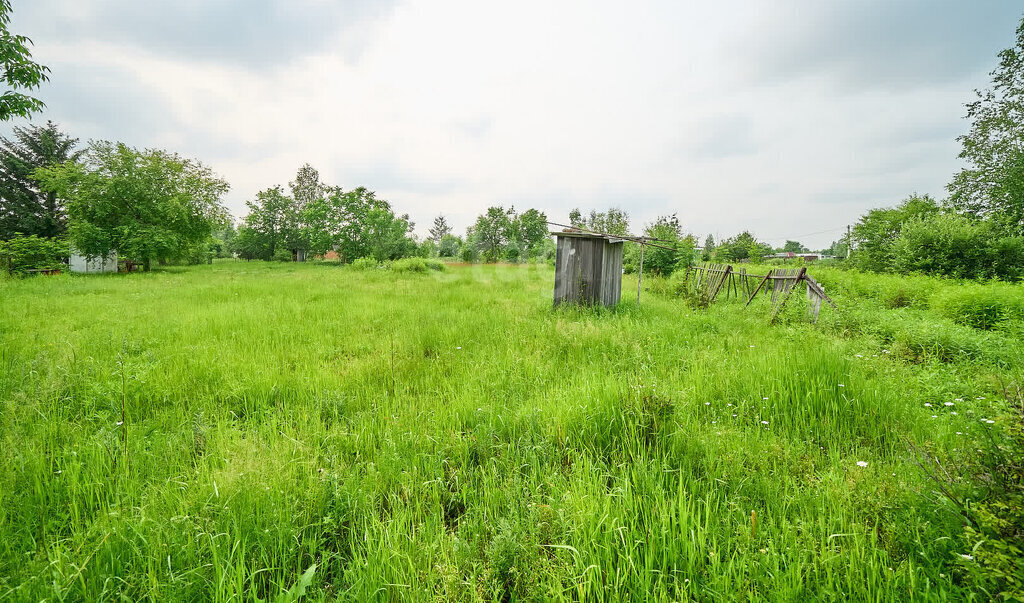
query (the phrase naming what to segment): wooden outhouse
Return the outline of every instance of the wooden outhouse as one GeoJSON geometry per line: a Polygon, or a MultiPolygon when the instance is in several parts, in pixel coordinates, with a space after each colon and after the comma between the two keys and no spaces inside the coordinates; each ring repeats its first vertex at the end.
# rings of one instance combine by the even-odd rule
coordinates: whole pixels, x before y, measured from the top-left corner
{"type": "Polygon", "coordinates": [[[556,239],[556,248],[554,298],[555,305],[566,303],[585,305],[595,305],[614,306],[619,302],[621,294],[623,251],[623,240],[607,235],[568,231],[551,233],[556,239]]]}

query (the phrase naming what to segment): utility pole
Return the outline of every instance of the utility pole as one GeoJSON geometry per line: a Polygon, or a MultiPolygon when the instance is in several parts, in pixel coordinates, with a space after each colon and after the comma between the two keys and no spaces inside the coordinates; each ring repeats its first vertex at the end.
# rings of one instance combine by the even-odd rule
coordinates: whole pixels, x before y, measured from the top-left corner
{"type": "Polygon", "coordinates": [[[846,258],[849,259],[851,254],[852,242],[851,227],[849,224],[847,227],[847,251],[846,258]]]}
{"type": "Polygon", "coordinates": [[[641,249],[641,253],[638,274],[638,282],[637,301],[639,306],[640,300],[641,289],[644,258],[645,239],[642,238],[640,241],[641,249]]]}

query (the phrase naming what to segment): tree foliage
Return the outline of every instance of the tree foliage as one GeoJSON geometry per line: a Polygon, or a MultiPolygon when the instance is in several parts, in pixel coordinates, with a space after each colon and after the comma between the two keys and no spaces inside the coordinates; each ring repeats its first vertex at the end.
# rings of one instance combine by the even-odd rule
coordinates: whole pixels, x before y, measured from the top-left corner
{"type": "Polygon", "coordinates": [[[278,250],[287,248],[288,241],[295,240],[298,235],[293,232],[297,227],[293,206],[295,201],[285,193],[279,185],[257,192],[255,199],[246,202],[249,212],[243,221],[235,241],[235,249],[244,259],[257,259],[270,260],[274,258],[278,250]]]}
{"type": "Polygon", "coordinates": [[[12,8],[10,0],[0,0],[0,67],[3,73],[2,77],[6,88],[0,98],[0,121],[6,121],[16,116],[28,118],[34,113],[42,110],[46,105],[41,101],[18,90],[35,90],[48,79],[49,68],[33,62],[29,48],[32,43],[27,37],[10,33],[8,29],[12,8]]]}
{"type": "Polygon", "coordinates": [[[34,176],[45,190],[67,200],[68,236],[70,244],[88,257],[101,257],[115,250],[120,256],[143,263],[145,271],[149,269],[151,261],[184,257],[195,245],[208,241],[214,227],[227,222],[227,212],[220,200],[229,188],[228,184],[199,162],[160,150],[137,150],[120,143],[95,141],[90,144],[82,163],[70,162],[37,170],[34,176]]]}
{"type": "Polygon", "coordinates": [[[569,216],[571,226],[595,232],[625,236],[629,234],[629,214],[616,206],[604,212],[599,212],[595,210],[591,210],[585,219],[579,209],[573,209],[569,216]]]}
{"type": "Polygon", "coordinates": [[[309,204],[304,208],[303,215],[311,250],[320,253],[330,250],[336,250],[344,263],[362,257],[372,257],[378,261],[396,259],[413,253],[417,246],[410,236],[414,226],[407,215],[396,215],[387,201],[377,198],[374,192],[362,187],[347,192],[334,187],[328,195],[309,204]]]}
{"type": "Polygon", "coordinates": [[[893,263],[892,251],[894,243],[900,234],[904,223],[916,218],[923,218],[937,214],[940,210],[939,205],[928,195],[912,195],[895,208],[874,209],[865,214],[852,229],[852,241],[854,249],[851,259],[855,266],[866,270],[879,271],[891,270],[893,263]]]}
{"type": "Polygon", "coordinates": [[[537,258],[543,254],[550,243],[546,215],[538,210],[529,209],[519,215],[512,206],[508,209],[498,206],[491,206],[484,214],[480,215],[472,226],[467,230],[466,243],[461,254],[464,260],[471,261],[478,258],[486,262],[494,262],[505,260],[514,262],[537,258]],[[472,246],[473,252],[465,250],[465,246],[472,246]]]}
{"type": "Polygon", "coordinates": [[[1024,235],[1024,18],[1017,28],[1016,45],[999,52],[999,65],[992,73],[992,88],[976,92],[978,98],[967,106],[967,118],[971,120],[971,127],[968,133],[959,137],[962,147],[959,157],[969,165],[960,171],[948,187],[951,194],[948,203],[951,208],[972,218],[989,218],[1002,230],[1009,234],[1024,235]]]}
{"type": "Polygon", "coordinates": [[[764,256],[771,253],[772,249],[769,245],[757,240],[755,236],[747,230],[735,236],[724,240],[716,247],[715,257],[722,260],[733,262],[744,260],[759,260],[764,256]]]}
{"type": "Polygon", "coordinates": [[[452,232],[452,229],[443,215],[439,215],[434,220],[433,225],[429,230],[429,237],[435,244],[439,246],[444,238],[452,232]]]}
{"type": "Polygon", "coordinates": [[[79,159],[83,151],[75,151],[78,140],[65,134],[51,121],[44,126],[13,127],[13,139],[0,138],[0,239],[9,239],[17,233],[53,237],[63,234],[66,228],[66,219],[62,199],[54,192],[41,190],[38,183],[31,175],[38,169],[79,159]]]}
{"type": "MultiPolygon", "coordinates": [[[[643,233],[645,237],[659,239],[655,243],[660,247],[646,246],[643,250],[643,272],[667,276],[671,275],[677,269],[686,267],[692,261],[697,241],[691,236],[685,234],[677,215],[674,213],[670,215],[659,216],[656,220],[645,227],[643,233]]],[[[629,248],[625,253],[629,256],[623,259],[629,271],[635,271],[639,263],[639,245],[630,244],[629,248]]]]}
{"type": "Polygon", "coordinates": [[[959,215],[946,213],[913,217],[905,222],[891,248],[891,268],[898,272],[916,272],[960,278],[997,278],[1016,280],[1024,276],[1024,237],[1000,236],[999,230],[989,221],[978,221],[959,215]]]}

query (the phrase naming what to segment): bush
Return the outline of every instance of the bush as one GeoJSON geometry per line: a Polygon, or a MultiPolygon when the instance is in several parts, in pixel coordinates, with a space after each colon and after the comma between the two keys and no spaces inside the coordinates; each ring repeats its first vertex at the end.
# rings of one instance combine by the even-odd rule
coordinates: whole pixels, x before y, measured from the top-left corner
{"type": "Polygon", "coordinates": [[[973,285],[947,288],[934,296],[931,306],[941,315],[958,323],[980,329],[991,329],[1005,321],[1024,317],[1024,291],[1019,287],[1006,284],[993,283],[984,285],[973,285]]]}
{"type": "Polygon", "coordinates": [[[369,257],[364,257],[354,260],[350,265],[353,270],[373,270],[378,268],[379,266],[378,262],[373,258],[369,257]]]}
{"type": "Polygon", "coordinates": [[[61,269],[64,265],[64,259],[68,257],[69,251],[67,241],[61,238],[43,238],[35,235],[27,236],[19,235],[7,241],[0,241],[0,269],[6,270],[10,274],[26,274],[32,271],[61,269]]]}
{"type": "Polygon", "coordinates": [[[435,259],[411,258],[403,258],[391,262],[390,269],[396,272],[425,273],[429,271],[443,271],[445,267],[444,263],[435,259]]]}
{"type": "Polygon", "coordinates": [[[1017,280],[1024,276],[1024,240],[1019,237],[999,237],[990,223],[973,221],[965,217],[951,214],[939,214],[909,220],[903,224],[899,237],[893,243],[891,253],[893,269],[899,272],[915,272],[969,279],[994,278],[1017,280]]]}
{"type": "Polygon", "coordinates": [[[286,249],[278,248],[274,253],[272,257],[272,261],[286,262],[290,262],[294,260],[294,256],[290,250],[286,249]]]}

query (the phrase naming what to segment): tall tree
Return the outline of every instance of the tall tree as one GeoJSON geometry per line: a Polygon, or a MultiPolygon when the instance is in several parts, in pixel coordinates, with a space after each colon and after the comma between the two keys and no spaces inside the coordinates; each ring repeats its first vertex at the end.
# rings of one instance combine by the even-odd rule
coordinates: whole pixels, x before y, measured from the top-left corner
{"type": "Polygon", "coordinates": [[[654,222],[647,225],[644,230],[644,236],[658,239],[658,247],[649,246],[645,249],[644,272],[649,271],[664,276],[668,276],[678,268],[688,265],[696,245],[692,236],[685,235],[680,222],[676,214],[658,216],[654,222]]]}
{"type": "Polygon", "coordinates": [[[303,212],[303,218],[309,230],[311,249],[315,252],[336,250],[344,263],[363,257],[373,257],[379,261],[394,259],[408,255],[415,249],[415,243],[409,236],[414,226],[407,215],[396,215],[387,201],[377,198],[374,192],[361,186],[351,191],[333,190],[325,197],[307,205],[303,212]]]}
{"type": "Polygon", "coordinates": [[[804,245],[797,241],[790,240],[786,240],[783,247],[782,247],[781,251],[785,252],[800,253],[805,253],[809,251],[804,245]]]}
{"type": "Polygon", "coordinates": [[[1016,45],[999,52],[999,66],[990,74],[993,79],[991,88],[976,92],[978,98],[967,106],[967,117],[972,122],[969,132],[959,137],[962,147],[959,157],[969,163],[955,177],[948,187],[951,194],[947,202],[954,210],[971,217],[989,217],[1007,234],[1024,235],[1024,18],[1016,30],[1016,45]]]}
{"type": "Polygon", "coordinates": [[[239,243],[243,248],[238,252],[248,259],[257,259],[272,260],[280,249],[286,249],[288,240],[296,238],[291,231],[294,227],[292,216],[294,212],[294,200],[283,192],[280,185],[257,192],[255,199],[245,203],[250,210],[238,232],[239,243]]]}
{"type": "Polygon", "coordinates": [[[0,121],[6,121],[16,116],[28,118],[34,113],[42,110],[46,106],[43,102],[18,90],[32,90],[37,88],[48,79],[49,68],[33,62],[28,46],[32,44],[31,40],[24,36],[10,33],[8,29],[12,8],[10,0],[0,0],[0,69],[2,69],[2,79],[6,88],[0,98],[0,121]]]}
{"type": "Polygon", "coordinates": [[[484,214],[479,216],[471,229],[471,235],[467,232],[467,242],[471,240],[479,252],[482,259],[486,262],[496,262],[503,257],[504,246],[509,242],[512,231],[512,219],[515,210],[507,210],[499,206],[493,206],[488,208],[484,214]]]}
{"type": "Polygon", "coordinates": [[[853,252],[851,258],[856,265],[864,270],[885,271],[891,269],[893,260],[892,252],[894,243],[899,236],[904,224],[912,219],[928,217],[939,213],[940,209],[934,199],[927,195],[912,195],[895,208],[873,209],[863,216],[852,229],[853,252]]]}
{"type": "Polygon", "coordinates": [[[758,241],[754,235],[747,230],[735,236],[724,240],[717,246],[716,257],[732,261],[737,261],[747,259],[759,259],[765,255],[771,253],[772,249],[769,245],[758,241]]]}
{"type": "Polygon", "coordinates": [[[298,170],[294,181],[289,182],[289,186],[297,209],[300,211],[309,203],[324,197],[328,188],[320,179],[319,172],[308,163],[306,163],[298,170]]]}
{"type": "Polygon", "coordinates": [[[180,258],[192,251],[195,246],[208,240],[214,228],[226,223],[228,214],[220,199],[229,189],[228,184],[199,162],[160,150],[137,150],[120,143],[94,141],[90,145],[82,163],[70,162],[36,171],[35,175],[44,190],[53,192],[66,200],[69,223],[68,236],[71,244],[87,256],[101,257],[114,250],[122,257],[142,262],[144,269],[148,271],[152,260],[180,258]]]}
{"type": "Polygon", "coordinates": [[[452,232],[452,229],[443,215],[439,215],[434,220],[433,226],[429,230],[429,237],[435,244],[439,245],[444,237],[452,232]]]}
{"type": "Polygon", "coordinates": [[[52,121],[43,126],[13,127],[13,140],[4,137],[0,139],[0,239],[9,239],[16,233],[46,237],[53,237],[64,233],[66,228],[63,201],[54,191],[42,191],[31,173],[38,169],[79,159],[84,151],[75,151],[78,140],[65,134],[52,121]]]}
{"type": "Polygon", "coordinates": [[[583,218],[582,214],[578,208],[573,208],[569,213],[569,222],[572,227],[581,228],[586,228],[587,224],[585,219],[583,218]]]}

